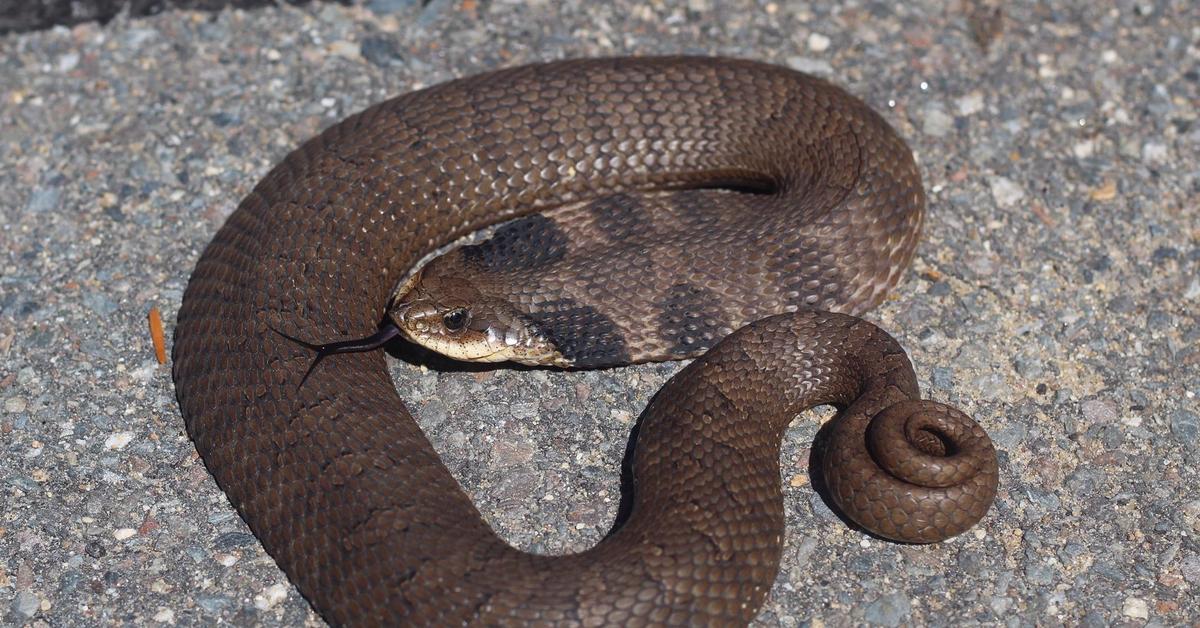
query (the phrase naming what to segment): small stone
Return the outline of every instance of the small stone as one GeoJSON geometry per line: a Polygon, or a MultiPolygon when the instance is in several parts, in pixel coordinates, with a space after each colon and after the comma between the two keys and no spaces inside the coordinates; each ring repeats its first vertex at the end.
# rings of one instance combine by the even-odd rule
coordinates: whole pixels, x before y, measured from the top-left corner
{"type": "Polygon", "coordinates": [[[226,112],[220,111],[209,116],[210,120],[219,127],[227,127],[240,124],[241,119],[238,115],[226,112]]]}
{"type": "Polygon", "coordinates": [[[114,539],[121,541],[131,538],[137,534],[137,530],[134,528],[119,528],[113,532],[114,539]]]}
{"type": "Polygon", "coordinates": [[[1167,261],[1178,259],[1180,255],[1179,250],[1169,246],[1159,246],[1152,254],[1151,261],[1157,264],[1161,264],[1167,261]]]}
{"type": "Polygon", "coordinates": [[[1128,314],[1133,312],[1137,308],[1137,303],[1128,294],[1123,294],[1110,300],[1107,305],[1108,309],[1114,313],[1123,314],[1128,314]]]}
{"type": "Polygon", "coordinates": [[[232,600],[226,596],[216,595],[201,595],[196,597],[196,603],[207,612],[211,614],[217,614],[232,604],[232,600]]]}
{"type": "Polygon", "coordinates": [[[23,398],[17,397],[10,397],[5,400],[4,406],[7,413],[17,413],[24,412],[27,407],[27,403],[23,398]]]}
{"type": "Polygon", "coordinates": [[[1089,198],[1096,201],[1109,201],[1116,197],[1118,191],[1116,181],[1112,179],[1107,179],[1101,185],[1089,191],[1089,198]]]}
{"type": "Polygon", "coordinates": [[[1011,180],[1005,177],[999,176],[991,178],[990,182],[991,192],[996,203],[1002,207],[1010,207],[1016,204],[1024,198],[1025,192],[1023,188],[1011,180]]]}
{"type": "Polygon", "coordinates": [[[1095,144],[1093,140],[1089,139],[1084,141],[1076,143],[1072,148],[1073,155],[1078,159],[1085,159],[1092,156],[1094,152],[1095,144]]]}
{"type": "Polygon", "coordinates": [[[442,425],[450,416],[450,412],[444,401],[440,399],[433,399],[420,411],[419,416],[423,429],[428,431],[436,428],[442,425]]]}
{"type": "Polygon", "coordinates": [[[1183,516],[1183,520],[1187,526],[1196,531],[1200,531],[1200,499],[1195,499],[1186,503],[1181,509],[1183,516]]]}
{"type": "Polygon", "coordinates": [[[534,448],[528,438],[521,434],[509,434],[508,437],[497,440],[492,446],[493,466],[500,468],[506,468],[529,463],[533,459],[534,448]]]}
{"type": "Polygon", "coordinates": [[[341,40],[332,42],[328,46],[328,50],[331,55],[353,60],[361,58],[360,50],[361,46],[349,41],[341,40]]]}
{"type": "Polygon", "coordinates": [[[1097,399],[1093,399],[1082,402],[1081,409],[1084,419],[1092,424],[1107,424],[1116,421],[1117,417],[1117,408],[1110,402],[1097,399]]]}
{"type": "Polygon", "coordinates": [[[516,419],[525,420],[534,420],[538,415],[538,407],[536,403],[528,402],[512,403],[509,408],[512,417],[516,419]]]}
{"type": "Polygon", "coordinates": [[[267,610],[276,606],[287,598],[288,594],[288,586],[284,584],[275,584],[265,589],[259,594],[254,597],[254,606],[260,610],[267,610]]]}
{"type": "Polygon", "coordinates": [[[76,52],[70,52],[60,56],[58,60],[58,71],[63,72],[68,72],[76,67],[80,60],[80,55],[76,52]]]}
{"type": "Polygon", "coordinates": [[[807,45],[810,50],[820,53],[828,50],[831,44],[830,38],[819,33],[811,33],[807,39],[807,45]]]}
{"type": "Polygon", "coordinates": [[[970,116],[983,110],[984,104],[983,94],[979,91],[973,91],[955,100],[959,115],[964,116],[970,116]]]}
{"type": "Polygon", "coordinates": [[[830,522],[840,522],[838,515],[834,513],[816,491],[813,491],[809,499],[810,505],[815,515],[821,519],[830,522]]]}
{"type": "Polygon", "coordinates": [[[60,188],[56,187],[38,187],[34,189],[26,203],[26,211],[30,213],[41,213],[52,210],[58,207],[61,194],[60,188]]]}
{"type": "Polygon", "coordinates": [[[1046,370],[1041,360],[1035,356],[1029,355],[1020,355],[1014,361],[1014,367],[1021,376],[1027,379],[1036,379],[1042,376],[1046,370]]]}
{"type": "Polygon", "coordinates": [[[135,437],[133,432],[124,431],[115,433],[106,438],[104,445],[104,450],[120,450],[125,448],[132,440],[135,437]]]}
{"type": "Polygon", "coordinates": [[[932,378],[934,387],[941,390],[947,390],[952,388],[954,381],[954,372],[950,369],[946,367],[934,367],[932,371],[932,378]]]}
{"type": "Polygon", "coordinates": [[[1142,148],[1142,160],[1149,163],[1160,163],[1166,161],[1168,153],[1167,146],[1160,142],[1151,141],[1144,144],[1142,148]]]}
{"type": "Polygon", "coordinates": [[[923,130],[925,134],[935,137],[943,137],[953,128],[954,120],[940,105],[931,105],[925,109],[923,121],[923,130]]]}
{"type": "Polygon", "coordinates": [[[228,551],[238,547],[243,547],[252,545],[258,541],[253,535],[243,532],[227,532],[218,536],[214,541],[213,546],[216,551],[228,551]]]}
{"type": "Polygon", "coordinates": [[[161,608],[153,617],[154,621],[161,623],[174,624],[176,620],[174,610],[167,608],[161,608]]]}
{"type": "Polygon", "coordinates": [[[118,303],[106,295],[100,292],[88,292],[82,296],[82,303],[97,314],[105,318],[110,317],[118,311],[119,307],[118,303]]]}
{"type": "Polygon", "coordinates": [[[158,38],[160,32],[152,28],[132,28],[125,33],[124,40],[127,46],[135,49],[140,47],[148,41],[158,38]]]}
{"type": "Polygon", "coordinates": [[[446,18],[457,7],[458,3],[447,0],[429,0],[422,3],[423,7],[416,23],[419,28],[424,29],[431,27],[439,21],[446,18]]]}
{"type": "Polygon", "coordinates": [[[365,6],[370,10],[378,14],[391,14],[414,9],[421,5],[421,0],[369,0],[365,6]]]}
{"type": "Polygon", "coordinates": [[[907,597],[901,593],[892,593],[876,600],[867,606],[864,613],[864,619],[869,623],[886,626],[900,626],[911,613],[911,605],[907,597]]]}
{"type": "Polygon", "coordinates": [[[1190,300],[1195,300],[1200,297],[1200,277],[1198,277],[1193,279],[1184,294],[1184,298],[1190,300]]]}
{"type": "Polygon", "coordinates": [[[38,596],[30,591],[20,591],[13,601],[11,608],[13,613],[24,618],[30,618],[36,613],[40,606],[40,601],[38,596]]]}
{"type": "Polygon", "coordinates": [[[404,60],[393,38],[377,36],[368,36],[361,42],[360,51],[363,58],[375,65],[381,67],[391,67],[402,65],[404,60]]]}
{"type": "Polygon", "coordinates": [[[1135,619],[1146,620],[1149,618],[1148,606],[1145,600],[1131,597],[1125,599],[1122,611],[1125,616],[1135,619]]]}
{"type": "Polygon", "coordinates": [[[1181,566],[1181,572],[1185,580],[1191,584],[1200,584],[1200,555],[1195,556],[1190,556],[1183,559],[1181,566]]]}
{"type": "Polygon", "coordinates": [[[833,75],[833,68],[827,61],[799,56],[792,56],[787,58],[787,64],[793,69],[802,72],[815,75],[833,75]]]}
{"type": "Polygon", "coordinates": [[[1025,440],[1028,434],[1025,426],[1018,424],[1006,426],[996,431],[993,435],[993,439],[996,445],[1002,450],[1010,451],[1015,449],[1019,444],[1025,440]]]}
{"type": "Polygon", "coordinates": [[[1194,413],[1184,409],[1178,409],[1173,414],[1170,421],[1170,429],[1173,435],[1181,442],[1191,448],[1196,448],[1198,439],[1200,441],[1200,416],[1194,413]]]}
{"type": "Polygon", "coordinates": [[[1048,565],[1043,563],[1033,563],[1026,566],[1025,571],[1026,578],[1031,582],[1038,585],[1049,585],[1053,583],[1055,579],[1055,569],[1048,565]]]}

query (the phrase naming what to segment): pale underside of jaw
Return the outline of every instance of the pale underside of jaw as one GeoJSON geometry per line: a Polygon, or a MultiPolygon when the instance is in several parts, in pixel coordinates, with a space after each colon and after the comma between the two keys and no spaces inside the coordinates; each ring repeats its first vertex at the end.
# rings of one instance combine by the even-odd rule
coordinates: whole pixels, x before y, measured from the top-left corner
{"type": "Polygon", "coordinates": [[[532,366],[548,365],[561,366],[570,366],[561,353],[549,346],[543,345],[535,338],[520,339],[515,332],[501,333],[489,328],[485,337],[475,340],[468,340],[434,337],[415,337],[408,333],[404,334],[410,341],[450,358],[466,362],[495,363],[510,361],[532,366]]]}

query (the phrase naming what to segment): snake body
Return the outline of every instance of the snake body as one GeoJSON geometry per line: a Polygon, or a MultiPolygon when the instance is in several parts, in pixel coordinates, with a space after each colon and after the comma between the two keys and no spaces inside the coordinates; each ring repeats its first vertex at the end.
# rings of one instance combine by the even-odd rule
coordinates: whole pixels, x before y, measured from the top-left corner
{"type": "MultiPolygon", "coordinates": [[[[840,407],[821,466],[832,498],[855,521],[883,536],[911,542],[935,541],[967,529],[986,512],[997,487],[995,454],[979,426],[951,408],[922,401],[905,352],[886,333],[852,316],[877,303],[911,259],[925,207],[920,178],[908,147],[878,115],[839,88],[800,73],[754,62],[704,58],[646,58],[567,61],[495,71],[403,95],[351,116],[293,151],[242,201],[198,261],[179,310],[173,374],[187,429],[209,469],[264,546],[318,611],[334,624],[525,625],[745,624],[756,615],[778,571],[784,522],[778,460],[783,430],[799,411],[826,402],[840,407]],[[645,411],[633,461],[633,508],[625,524],[591,550],[562,558],[524,554],[497,538],[456,483],[405,408],[389,378],[381,352],[330,356],[303,383],[313,353],[288,337],[316,341],[366,336],[384,320],[396,286],[417,260],[467,232],[543,209],[576,212],[601,239],[623,240],[650,229],[642,217],[655,206],[683,233],[639,263],[619,255],[583,280],[558,279],[559,296],[508,290],[516,317],[540,333],[561,365],[590,366],[694,355],[746,323],[674,377],[645,411]],[[616,206],[617,220],[592,212],[596,204],[616,206]]],[[[465,254],[477,267],[515,276],[566,264],[570,239],[524,219],[506,239],[465,254]],[[533,249],[504,248],[532,230],[533,249]]]]}

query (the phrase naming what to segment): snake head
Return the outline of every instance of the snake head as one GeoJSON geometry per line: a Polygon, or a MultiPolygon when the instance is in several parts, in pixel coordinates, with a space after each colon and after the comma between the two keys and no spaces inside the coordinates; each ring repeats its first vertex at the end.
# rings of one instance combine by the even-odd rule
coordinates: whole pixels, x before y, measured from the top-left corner
{"type": "Polygon", "coordinates": [[[403,335],[411,341],[426,348],[454,359],[476,362],[496,362],[511,361],[529,365],[568,366],[567,362],[537,324],[505,300],[487,296],[468,279],[439,272],[436,258],[402,287],[389,308],[388,315],[403,335]]]}

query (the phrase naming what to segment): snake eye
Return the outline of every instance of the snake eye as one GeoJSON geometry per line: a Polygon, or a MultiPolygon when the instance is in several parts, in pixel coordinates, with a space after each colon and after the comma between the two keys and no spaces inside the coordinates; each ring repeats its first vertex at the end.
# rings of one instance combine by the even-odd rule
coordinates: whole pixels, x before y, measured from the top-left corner
{"type": "Polygon", "coordinates": [[[443,323],[447,330],[453,332],[461,331],[466,325],[469,319],[469,314],[467,309],[463,308],[457,308],[447,313],[443,316],[443,323]]]}

